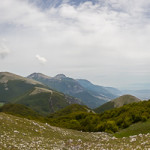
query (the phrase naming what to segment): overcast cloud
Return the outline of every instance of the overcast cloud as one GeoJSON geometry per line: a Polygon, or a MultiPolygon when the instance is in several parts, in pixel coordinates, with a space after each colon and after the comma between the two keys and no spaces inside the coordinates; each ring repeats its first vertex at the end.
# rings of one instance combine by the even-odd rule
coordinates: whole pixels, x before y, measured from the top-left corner
{"type": "Polygon", "coordinates": [[[0,59],[0,65],[1,71],[10,71],[25,76],[33,72],[40,72],[52,76],[56,75],[58,73],[63,73],[74,78],[85,78],[97,84],[102,85],[120,87],[126,87],[130,84],[139,83],[150,83],[149,75],[150,77],[150,46],[149,42],[150,38],[150,1],[144,0],[106,0],[104,1],[100,0],[99,4],[93,5],[89,2],[79,5],[78,7],[65,4],[57,8],[41,9],[32,3],[30,3],[26,0],[5,0],[1,2],[0,9],[0,39],[6,39],[5,46],[0,42],[0,58],[8,58],[6,59],[0,59]],[[11,57],[6,57],[11,51],[11,57]]]}
{"type": "Polygon", "coordinates": [[[0,40],[0,59],[4,59],[7,55],[8,57],[8,55],[10,52],[9,48],[6,46],[4,41],[6,40],[2,40],[1,42],[0,40]]]}

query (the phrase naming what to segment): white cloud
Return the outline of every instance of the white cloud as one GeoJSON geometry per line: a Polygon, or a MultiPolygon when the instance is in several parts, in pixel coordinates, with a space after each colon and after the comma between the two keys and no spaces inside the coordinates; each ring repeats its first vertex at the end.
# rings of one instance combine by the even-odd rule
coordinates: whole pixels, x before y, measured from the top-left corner
{"type": "Polygon", "coordinates": [[[42,64],[45,64],[47,62],[46,58],[42,57],[41,56],[37,54],[36,57],[38,61],[42,64]]]}
{"type": "Polygon", "coordinates": [[[0,59],[4,59],[10,52],[9,48],[6,46],[4,42],[0,42],[0,59]]]}
{"type": "MultiPolygon", "coordinates": [[[[38,61],[43,64],[47,64],[47,66],[42,68],[43,73],[49,74],[48,70],[53,70],[52,74],[61,73],[65,73],[71,76],[85,78],[93,80],[95,83],[118,86],[122,86],[128,82],[137,82],[143,79],[144,75],[140,77],[135,75],[137,71],[142,72],[147,76],[150,74],[147,70],[149,70],[150,63],[149,59],[150,55],[150,47],[149,43],[150,35],[150,13],[149,15],[150,2],[146,0],[139,1],[135,0],[99,0],[99,4],[93,6],[90,2],[82,4],[76,7],[65,4],[58,8],[52,8],[44,10],[39,9],[34,5],[26,1],[18,0],[6,0],[1,2],[0,9],[0,29],[1,27],[0,37],[6,37],[8,41],[8,46],[14,50],[13,55],[7,63],[1,67],[8,69],[13,68],[20,70],[21,66],[28,66],[28,64],[32,64],[30,70],[39,69],[39,66],[31,59],[37,54],[41,54],[41,51],[36,49],[42,49],[42,54],[48,58],[48,61],[43,57],[36,55],[38,61]],[[13,66],[9,66],[13,62],[13,66]]],[[[9,50],[3,49],[0,54],[1,58],[6,56],[9,50]]],[[[30,72],[26,69],[25,72],[30,72]]]]}

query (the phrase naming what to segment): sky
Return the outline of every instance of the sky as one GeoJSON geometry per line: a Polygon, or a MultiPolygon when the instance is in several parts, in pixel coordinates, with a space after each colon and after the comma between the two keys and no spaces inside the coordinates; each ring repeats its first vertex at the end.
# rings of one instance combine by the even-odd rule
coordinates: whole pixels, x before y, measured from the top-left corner
{"type": "Polygon", "coordinates": [[[0,5],[0,71],[6,71],[26,76],[34,72],[39,72],[51,76],[61,73],[76,79],[79,78],[86,79],[98,85],[111,86],[124,89],[130,89],[134,85],[150,83],[150,12],[150,1],[146,0],[100,0],[95,5],[88,1],[77,6],[67,4],[63,4],[57,7],[52,7],[42,8],[29,0],[3,0],[0,5]]]}

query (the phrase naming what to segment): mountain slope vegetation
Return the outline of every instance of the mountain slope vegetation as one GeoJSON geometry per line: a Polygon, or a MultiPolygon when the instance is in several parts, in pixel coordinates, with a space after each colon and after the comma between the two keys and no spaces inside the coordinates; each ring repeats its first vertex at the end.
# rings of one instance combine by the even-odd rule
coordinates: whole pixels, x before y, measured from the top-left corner
{"type": "Polygon", "coordinates": [[[93,111],[86,106],[84,105],[75,104],[71,104],[73,105],[70,105],[54,113],[49,116],[49,117],[53,118],[63,116],[74,113],[79,112],[88,112],[86,113],[91,112],[93,111]]]}
{"type": "Polygon", "coordinates": [[[106,103],[95,109],[94,110],[95,112],[100,113],[105,111],[108,110],[115,108],[121,107],[121,106],[135,102],[139,102],[141,100],[131,95],[124,95],[122,96],[121,96],[106,103]]]}
{"type": "Polygon", "coordinates": [[[84,106],[76,104],[71,105],[48,116],[42,116],[38,114],[38,113],[23,105],[17,104],[6,104],[0,108],[0,112],[4,112],[8,113],[25,118],[32,119],[42,122],[46,122],[52,125],[65,128],[73,129],[86,132],[86,131],[91,132],[108,132],[110,133],[117,132],[115,135],[118,137],[133,135],[133,133],[136,134],[144,133],[145,134],[149,133],[149,129],[150,109],[150,100],[148,101],[140,101],[142,102],[128,104],[121,107],[110,110],[103,113],[99,114],[94,113],[91,109],[87,108],[87,106],[84,106]],[[130,133],[130,129],[131,131],[134,127],[134,131],[130,133]],[[141,128],[144,127],[144,129],[141,128]],[[126,135],[125,133],[126,130],[126,135]]]}
{"type": "Polygon", "coordinates": [[[0,112],[3,112],[14,115],[21,117],[30,119],[35,120],[40,118],[40,114],[39,114],[28,107],[24,105],[18,104],[5,104],[4,106],[0,107],[0,112]]]}
{"type": "Polygon", "coordinates": [[[58,115],[50,118],[50,120],[51,124],[56,126],[74,129],[91,132],[95,132],[99,131],[106,132],[117,132],[118,130],[126,128],[133,124],[141,121],[145,122],[146,121],[150,118],[150,100],[148,101],[143,101],[135,103],[128,104],[121,107],[112,109],[113,110],[106,111],[102,113],[98,114],[96,114],[92,112],[76,112],[58,116],[58,115]]]}
{"type": "Polygon", "coordinates": [[[46,115],[50,113],[53,113],[71,104],[77,103],[81,104],[79,100],[69,96],[63,94],[58,92],[46,89],[42,90],[39,92],[36,90],[40,88],[36,88],[31,91],[30,91],[24,95],[21,96],[14,100],[14,103],[22,104],[27,106],[31,108],[35,111],[41,114],[46,115]]]}
{"type": "Polygon", "coordinates": [[[23,77],[7,72],[0,72],[0,92],[1,90],[0,102],[5,102],[3,103],[10,102],[15,98],[18,97],[32,89],[32,88],[37,87],[45,87],[42,83],[29,79],[23,77]]]}

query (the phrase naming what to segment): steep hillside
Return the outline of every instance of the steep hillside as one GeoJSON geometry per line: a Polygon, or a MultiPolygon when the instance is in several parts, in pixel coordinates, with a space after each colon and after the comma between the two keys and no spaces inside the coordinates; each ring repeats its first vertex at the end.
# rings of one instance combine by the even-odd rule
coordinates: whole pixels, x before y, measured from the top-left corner
{"type": "Polygon", "coordinates": [[[77,82],[78,80],[79,84],[91,92],[94,92],[92,93],[96,95],[94,96],[101,97],[105,97],[107,101],[108,100],[109,100],[117,97],[117,95],[119,96],[121,93],[122,92],[117,89],[112,87],[106,87],[92,84],[90,81],[83,79],[78,79],[77,82]]]}
{"type": "Polygon", "coordinates": [[[82,104],[80,100],[64,94],[51,90],[46,86],[39,82],[16,75],[11,73],[5,72],[1,72],[0,75],[0,95],[1,93],[0,100],[0,105],[2,105],[9,102],[14,103],[22,104],[27,106],[31,108],[37,112],[41,114],[48,115],[46,114],[51,113],[63,108],[71,104],[78,103],[78,104],[82,104]]]}
{"type": "Polygon", "coordinates": [[[69,78],[62,74],[57,75],[54,77],[47,77],[47,76],[40,73],[34,73],[28,76],[29,79],[33,79],[37,81],[39,81],[48,86],[54,89],[64,93],[66,94],[70,94],[70,95],[74,93],[78,93],[84,91],[84,88],[75,80],[71,78],[69,78]]]}
{"type": "Polygon", "coordinates": [[[72,130],[64,129],[56,127],[50,126],[50,125],[46,123],[42,123],[35,121],[22,118],[2,113],[0,113],[0,130],[1,132],[0,137],[1,135],[0,142],[0,149],[5,150],[11,149],[18,150],[36,149],[40,150],[53,149],[71,149],[69,150],[76,149],[96,149],[100,150],[107,149],[113,149],[117,150],[121,148],[124,149],[128,149],[130,146],[130,149],[134,149],[138,148],[141,149],[145,149],[148,143],[150,143],[149,134],[141,135],[137,135],[136,137],[116,138],[113,136],[103,132],[93,133],[76,131],[72,130]]]}
{"type": "Polygon", "coordinates": [[[23,94],[29,91],[30,90],[31,90],[35,87],[45,87],[42,83],[29,79],[23,77],[7,72],[0,72],[0,96],[1,94],[0,98],[0,102],[7,103],[5,102],[9,102],[11,101],[15,98],[22,95],[23,94]]]}
{"type": "Polygon", "coordinates": [[[54,91],[42,88],[37,87],[32,90],[18,98],[14,100],[14,103],[17,103],[25,105],[31,108],[37,112],[41,114],[47,115],[47,114],[56,112],[57,111],[71,104],[77,103],[81,104],[80,100],[77,99],[70,96],[65,95],[61,93],[54,91]]]}
{"type": "MultiPolygon", "coordinates": [[[[33,79],[39,81],[48,86],[56,90],[64,93],[78,98],[81,99],[84,104],[91,108],[94,108],[103,104],[107,101],[113,98],[118,97],[114,95],[108,90],[103,87],[97,86],[97,88],[89,88],[83,84],[80,83],[79,80],[77,80],[64,76],[66,75],[61,74],[57,75],[54,77],[47,77],[47,76],[40,73],[34,73],[30,75],[29,74],[28,78],[33,79]]],[[[94,84],[93,87],[96,87],[94,84]]]]}
{"type": "Polygon", "coordinates": [[[121,107],[121,106],[135,102],[139,102],[141,100],[131,95],[124,95],[122,96],[121,96],[106,103],[95,109],[93,110],[98,113],[103,112],[107,110],[109,110],[115,108],[121,107]]]}

